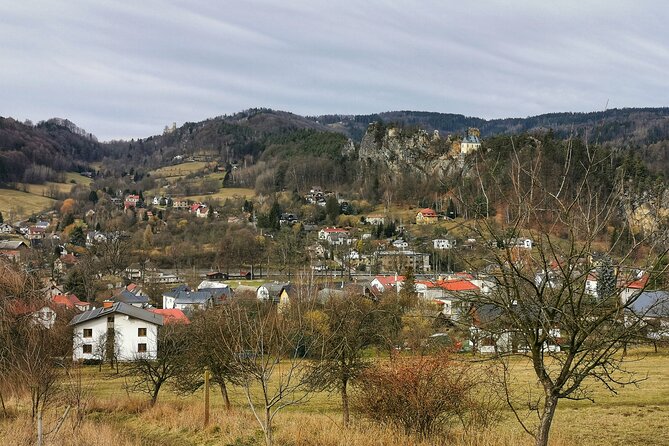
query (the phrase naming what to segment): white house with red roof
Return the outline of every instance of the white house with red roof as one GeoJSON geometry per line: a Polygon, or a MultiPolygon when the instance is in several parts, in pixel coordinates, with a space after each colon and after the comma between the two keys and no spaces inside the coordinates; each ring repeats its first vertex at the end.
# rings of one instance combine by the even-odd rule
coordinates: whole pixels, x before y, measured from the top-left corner
{"type": "Polygon", "coordinates": [[[393,275],[391,276],[376,276],[370,283],[370,287],[379,293],[382,293],[388,291],[394,291],[399,292],[401,289],[404,282],[405,278],[404,276],[393,275]]]}
{"type": "Polygon", "coordinates": [[[125,209],[132,208],[136,208],[138,205],[140,201],[140,196],[136,194],[130,194],[125,197],[124,202],[124,207],[125,209]]]}

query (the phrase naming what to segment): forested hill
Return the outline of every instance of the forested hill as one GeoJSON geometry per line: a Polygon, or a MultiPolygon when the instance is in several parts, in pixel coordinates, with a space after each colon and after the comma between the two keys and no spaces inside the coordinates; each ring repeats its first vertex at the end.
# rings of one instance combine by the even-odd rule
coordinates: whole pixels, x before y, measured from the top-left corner
{"type": "Polygon", "coordinates": [[[396,111],[365,115],[329,115],[314,117],[313,119],[333,129],[350,135],[354,140],[359,141],[366,130],[369,123],[377,121],[420,127],[430,131],[437,130],[444,135],[457,133],[462,134],[470,127],[480,128],[483,138],[503,134],[514,134],[552,129],[558,137],[562,138],[574,135],[583,139],[587,137],[588,142],[611,143],[625,147],[640,147],[654,144],[669,139],[669,108],[626,108],[586,113],[553,113],[523,118],[492,119],[488,120],[456,114],[413,111],[396,111]]]}
{"type": "Polygon", "coordinates": [[[11,118],[0,117],[0,183],[23,182],[36,183],[57,179],[64,171],[76,171],[86,170],[88,163],[102,158],[107,151],[106,146],[98,142],[94,136],[77,127],[69,121],[61,119],[53,119],[33,125],[29,123],[21,123],[11,118]]]}
{"type": "Polygon", "coordinates": [[[324,158],[336,163],[343,152],[353,149],[347,138],[359,144],[370,122],[379,121],[424,129],[428,131],[438,130],[441,135],[462,134],[470,127],[480,128],[483,140],[499,135],[551,130],[558,139],[576,135],[580,139],[609,145],[616,149],[631,149],[650,166],[666,166],[669,143],[669,108],[641,108],[619,109],[588,113],[554,113],[531,117],[488,120],[456,114],[410,111],[397,111],[366,115],[333,115],[306,117],[287,112],[260,108],[166,128],[163,134],[137,140],[100,143],[90,134],[63,119],[54,119],[34,125],[21,123],[11,118],[0,118],[0,182],[43,182],[66,170],[88,170],[88,162],[104,160],[103,164],[112,173],[131,164],[146,170],[164,165],[177,156],[191,156],[202,153],[225,164],[238,162],[250,166],[262,161],[275,165],[276,161],[287,162],[324,158]]]}

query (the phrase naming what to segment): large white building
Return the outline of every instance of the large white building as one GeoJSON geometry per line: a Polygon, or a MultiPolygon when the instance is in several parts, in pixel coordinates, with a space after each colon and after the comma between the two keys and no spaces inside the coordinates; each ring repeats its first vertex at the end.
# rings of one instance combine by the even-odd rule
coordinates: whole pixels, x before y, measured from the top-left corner
{"type": "Polygon", "coordinates": [[[139,357],[153,359],[157,358],[157,343],[159,327],[163,325],[163,316],[122,302],[106,302],[103,307],[90,310],[75,316],[70,323],[74,328],[73,345],[73,360],[103,360],[112,354],[118,361],[131,361],[139,357]]]}

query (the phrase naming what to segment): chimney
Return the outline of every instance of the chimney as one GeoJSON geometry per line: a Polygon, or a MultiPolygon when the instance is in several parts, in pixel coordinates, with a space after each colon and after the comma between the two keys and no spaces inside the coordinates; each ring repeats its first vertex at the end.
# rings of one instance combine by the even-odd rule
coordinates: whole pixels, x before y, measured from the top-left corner
{"type": "Polygon", "coordinates": [[[113,306],[114,302],[114,301],[108,299],[103,301],[103,308],[111,308],[113,306]]]}

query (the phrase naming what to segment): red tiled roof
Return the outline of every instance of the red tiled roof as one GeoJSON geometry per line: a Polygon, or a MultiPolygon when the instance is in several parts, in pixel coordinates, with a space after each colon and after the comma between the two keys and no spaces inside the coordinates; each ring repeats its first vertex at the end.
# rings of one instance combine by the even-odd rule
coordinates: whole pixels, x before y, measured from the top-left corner
{"type": "Polygon", "coordinates": [[[436,217],[436,212],[433,210],[429,208],[425,208],[418,211],[418,213],[423,215],[423,217],[436,217]]]}
{"type": "Polygon", "coordinates": [[[326,228],[322,230],[327,233],[341,233],[348,232],[347,230],[340,228],[326,228]]]}
{"type": "Polygon", "coordinates": [[[79,300],[76,295],[72,294],[59,294],[52,297],[52,302],[59,305],[63,305],[67,308],[73,308],[76,306],[82,306],[86,307],[90,305],[88,302],[84,302],[79,300]]]}
{"type": "Polygon", "coordinates": [[[640,279],[630,282],[627,286],[627,288],[636,289],[642,289],[647,285],[648,279],[648,275],[643,275],[640,279]]]}
{"type": "Polygon", "coordinates": [[[477,291],[480,289],[475,285],[467,280],[452,280],[450,281],[443,281],[437,282],[438,286],[448,291],[477,291]]]}
{"type": "Polygon", "coordinates": [[[385,286],[388,285],[393,285],[397,283],[398,282],[404,282],[405,278],[404,276],[376,276],[375,279],[381,284],[385,286]]]}
{"type": "Polygon", "coordinates": [[[164,325],[165,324],[180,323],[189,324],[190,322],[187,316],[179,309],[150,309],[148,310],[154,313],[163,316],[164,325]]]}

